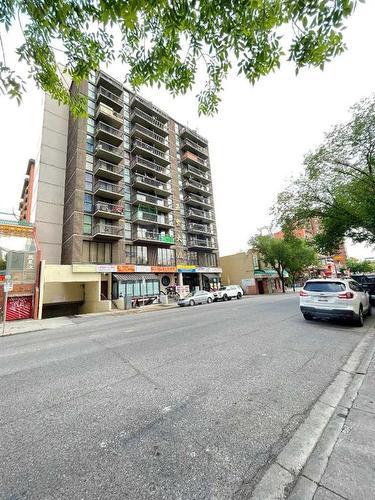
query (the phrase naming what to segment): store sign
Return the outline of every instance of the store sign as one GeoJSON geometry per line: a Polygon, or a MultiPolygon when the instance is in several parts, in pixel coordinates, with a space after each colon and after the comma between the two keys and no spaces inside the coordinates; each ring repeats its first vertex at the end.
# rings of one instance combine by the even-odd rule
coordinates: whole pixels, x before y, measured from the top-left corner
{"type": "Polygon", "coordinates": [[[0,224],[0,233],[10,235],[22,237],[31,237],[33,236],[34,228],[31,226],[14,225],[10,224],[0,224]]]}
{"type": "Polygon", "coordinates": [[[96,268],[96,272],[105,273],[107,273],[116,272],[117,268],[117,266],[115,265],[108,264],[104,265],[97,265],[96,268]]]}
{"type": "Polygon", "coordinates": [[[178,265],[177,268],[177,272],[182,273],[195,273],[196,271],[196,266],[190,265],[178,265]]]}
{"type": "Polygon", "coordinates": [[[94,264],[72,264],[72,272],[75,273],[83,273],[87,272],[89,273],[93,273],[97,272],[97,266],[94,264]]]}
{"type": "Polygon", "coordinates": [[[9,280],[5,280],[7,281],[4,281],[4,293],[7,293],[12,291],[13,289],[13,281],[9,280]]]}
{"type": "Polygon", "coordinates": [[[196,272],[203,273],[220,273],[222,272],[222,268],[216,267],[197,267],[196,270],[196,272]]]}
{"type": "Polygon", "coordinates": [[[156,273],[175,273],[177,269],[175,266],[151,266],[151,272],[156,273]]]}
{"type": "Polygon", "coordinates": [[[117,265],[117,272],[124,273],[134,273],[135,271],[135,266],[133,265],[117,265]]]}
{"type": "Polygon", "coordinates": [[[249,278],[247,279],[242,279],[241,281],[243,289],[244,288],[251,287],[251,286],[255,286],[255,278],[249,278]]]}
{"type": "Polygon", "coordinates": [[[190,289],[189,285],[177,285],[176,288],[176,292],[181,296],[179,297],[183,298],[190,293],[190,289]]]}

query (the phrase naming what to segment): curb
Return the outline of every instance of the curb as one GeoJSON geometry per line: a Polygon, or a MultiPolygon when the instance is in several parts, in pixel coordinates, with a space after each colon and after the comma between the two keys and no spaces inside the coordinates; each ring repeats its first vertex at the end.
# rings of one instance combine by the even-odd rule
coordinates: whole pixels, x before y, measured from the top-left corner
{"type": "Polygon", "coordinates": [[[255,486],[249,499],[256,500],[282,500],[288,498],[295,500],[312,499],[318,486],[316,479],[320,479],[325,469],[330,454],[356,396],[375,351],[375,330],[371,329],[355,348],[333,381],[320,396],[311,409],[308,416],[276,458],[275,462],[271,465],[261,479],[255,486]]]}

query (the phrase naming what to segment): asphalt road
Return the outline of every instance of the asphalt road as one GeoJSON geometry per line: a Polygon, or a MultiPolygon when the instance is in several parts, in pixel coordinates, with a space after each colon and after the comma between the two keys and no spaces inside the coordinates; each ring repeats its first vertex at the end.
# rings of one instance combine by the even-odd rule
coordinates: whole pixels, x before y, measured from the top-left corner
{"type": "Polygon", "coordinates": [[[96,317],[77,321],[76,325],[46,332],[38,332],[0,339],[0,499],[33,499],[203,499],[246,498],[261,475],[301,422],[311,407],[368,329],[320,322],[305,322],[299,312],[297,296],[288,295],[254,298],[182,309],[159,311],[136,315],[96,317]]]}

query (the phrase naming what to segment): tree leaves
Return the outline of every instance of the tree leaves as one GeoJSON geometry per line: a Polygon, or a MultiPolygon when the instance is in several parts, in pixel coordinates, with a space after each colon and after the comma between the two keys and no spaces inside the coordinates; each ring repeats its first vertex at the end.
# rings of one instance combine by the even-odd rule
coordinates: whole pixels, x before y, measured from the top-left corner
{"type": "MultiPolygon", "coordinates": [[[[75,113],[80,111],[75,98],[70,98],[64,86],[63,78],[58,73],[54,45],[61,45],[66,57],[68,74],[77,83],[87,78],[91,70],[97,70],[100,64],[110,62],[118,58],[126,64],[125,80],[136,89],[143,85],[163,84],[172,94],[183,93],[192,88],[199,64],[206,66],[207,81],[198,95],[199,112],[212,115],[218,108],[223,82],[228,76],[234,60],[240,72],[253,84],[261,77],[279,68],[284,51],[281,35],[282,26],[288,24],[294,28],[294,37],[289,49],[289,59],[295,62],[297,68],[310,65],[320,67],[345,50],[342,34],[344,20],[352,14],[357,2],[348,0],[203,0],[180,0],[171,2],[163,0],[4,0],[0,3],[0,24],[7,30],[21,15],[26,21],[24,32],[25,41],[17,51],[30,67],[30,73],[39,86],[61,102],[70,103],[75,113]],[[121,30],[121,46],[115,46],[115,28],[121,30]]],[[[23,89],[17,86],[18,79],[11,67],[10,73],[0,72],[0,88],[11,95],[21,96],[23,89]]]]}

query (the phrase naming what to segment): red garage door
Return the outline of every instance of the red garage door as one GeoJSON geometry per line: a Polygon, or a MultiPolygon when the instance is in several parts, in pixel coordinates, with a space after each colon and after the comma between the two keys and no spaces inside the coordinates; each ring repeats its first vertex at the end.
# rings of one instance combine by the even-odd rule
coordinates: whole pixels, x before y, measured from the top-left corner
{"type": "Polygon", "coordinates": [[[28,319],[32,317],[32,299],[31,295],[26,297],[9,297],[7,303],[7,309],[6,320],[8,321],[22,319],[28,319]]]}

